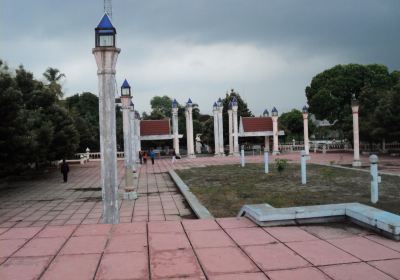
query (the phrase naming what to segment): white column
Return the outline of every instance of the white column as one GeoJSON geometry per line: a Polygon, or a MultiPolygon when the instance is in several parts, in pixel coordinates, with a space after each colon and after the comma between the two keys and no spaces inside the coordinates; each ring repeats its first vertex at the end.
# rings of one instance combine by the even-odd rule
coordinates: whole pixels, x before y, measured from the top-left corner
{"type": "Polygon", "coordinates": [[[233,103],[232,109],[233,127],[233,138],[234,154],[235,156],[239,156],[239,152],[238,133],[238,106],[234,104],[233,103]]]}
{"type": "Polygon", "coordinates": [[[119,217],[117,173],[117,160],[116,137],[115,101],[115,70],[117,59],[120,49],[113,47],[97,47],[92,50],[95,57],[98,69],[99,103],[99,117],[100,139],[101,167],[101,181],[103,204],[103,223],[115,224],[119,222],[119,217]]]}
{"type": "Polygon", "coordinates": [[[194,141],[193,124],[193,120],[192,116],[193,108],[190,104],[188,107],[189,126],[189,139],[188,144],[190,149],[189,152],[189,156],[193,158],[194,156],[195,158],[194,147],[194,141]]]}
{"type": "Polygon", "coordinates": [[[138,155],[137,156],[136,147],[136,135],[135,118],[135,114],[134,109],[132,104],[130,110],[129,116],[130,114],[130,128],[131,126],[130,133],[131,137],[130,142],[130,149],[131,157],[130,155],[132,167],[133,177],[136,178],[138,177],[136,164],[138,155]]]}
{"type": "Polygon", "coordinates": [[[308,124],[308,113],[303,111],[303,117],[304,135],[304,147],[305,153],[308,157],[309,153],[309,141],[308,124]]]}
{"type": "Polygon", "coordinates": [[[272,116],[273,126],[273,155],[278,155],[279,153],[278,133],[278,116],[276,115],[277,116],[272,116]]]}
{"type": "Polygon", "coordinates": [[[232,109],[228,109],[229,127],[229,155],[233,155],[234,150],[233,143],[233,120],[232,109]]]}
{"type": "Polygon", "coordinates": [[[214,135],[215,151],[215,155],[219,155],[219,140],[218,117],[218,109],[214,106],[213,114],[214,126],[214,135]]]}
{"type": "Polygon", "coordinates": [[[135,116],[136,134],[136,148],[137,158],[138,156],[139,151],[141,151],[141,140],[140,123],[140,118],[139,116],[135,116]]]}
{"type": "Polygon", "coordinates": [[[130,115],[129,117],[130,111],[130,97],[125,96],[121,96],[122,109],[123,117],[123,125],[124,147],[124,153],[125,175],[124,174],[125,181],[125,189],[132,189],[133,187],[132,159],[131,144],[132,141],[131,136],[131,132],[130,115]]]}
{"type": "Polygon", "coordinates": [[[175,151],[176,155],[178,155],[180,154],[179,149],[179,138],[178,119],[178,108],[172,108],[172,118],[173,136],[173,147],[175,151]]]}
{"type": "Polygon", "coordinates": [[[224,147],[223,130],[223,107],[221,104],[218,109],[218,123],[219,141],[219,152],[221,156],[223,156],[225,155],[224,151],[224,147]]]}
{"type": "Polygon", "coordinates": [[[355,167],[357,167],[361,166],[360,156],[359,149],[359,131],[358,112],[359,108],[358,103],[356,100],[352,100],[352,105],[353,125],[353,137],[354,143],[353,147],[354,151],[354,157],[352,165],[355,167]]]}

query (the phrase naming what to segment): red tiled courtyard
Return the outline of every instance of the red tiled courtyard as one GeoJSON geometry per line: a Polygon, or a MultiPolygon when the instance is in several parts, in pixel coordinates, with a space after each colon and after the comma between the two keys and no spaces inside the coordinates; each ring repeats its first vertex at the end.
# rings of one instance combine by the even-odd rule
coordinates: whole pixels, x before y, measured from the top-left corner
{"type": "MultiPolygon", "coordinates": [[[[271,279],[275,280],[290,279],[400,279],[400,242],[390,240],[350,224],[330,224],[296,227],[260,227],[245,218],[228,218],[204,220],[196,220],[191,211],[166,172],[172,166],[169,158],[142,167],[136,185],[140,198],[135,201],[121,200],[120,221],[118,225],[101,224],[101,193],[99,189],[99,164],[94,162],[81,166],[73,166],[69,182],[63,185],[59,172],[49,173],[45,180],[34,180],[28,185],[24,182],[12,184],[0,190],[0,279],[216,279],[271,279]]],[[[183,159],[176,162],[174,168],[188,168],[196,166],[237,163],[237,158],[208,158],[183,159]]],[[[312,162],[327,163],[333,160],[344,165],[351,160],[351,155],[336,155],[313,155],[312,162]]],[[[261,156],[247,157],[247,162],[261,162],[261,156]]],[[[119,177],[122,184],[122,161],[119,165],[119,177]]],[[[296,160],[299,156],[292,154],[283,156],[296,160]]]]}

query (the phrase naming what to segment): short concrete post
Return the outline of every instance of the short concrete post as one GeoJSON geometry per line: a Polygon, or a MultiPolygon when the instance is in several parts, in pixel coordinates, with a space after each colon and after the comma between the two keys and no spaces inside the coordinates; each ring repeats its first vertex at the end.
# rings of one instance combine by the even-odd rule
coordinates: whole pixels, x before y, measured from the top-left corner
{"type": "Polygon", "coordinates": [[[268,150],[264,149],[264,168],[265,174],[268,174],[269,172],[269,155],[268,150]]]}
{"type": "Polygon", "coordinates": [[[358,100],[355,97],[355,95],[353,95],[351,104],[353,117],[353,143],[354,157],[352,165],[354,167],[359,167],[362,165],[360,160],[359,135],[359,120],[358,116],[359,106],[358,100]]]}
{"type": "Polygon", "coordinates": [[[234,155],[236,156],[240,155],[239,154],[238,129],[238,105],[236,97],[235,96],[232,100],[232,110],[233,128],[233,137],[234,155]]]}
{"type": "Polygon", "coordinates": [[[378,157],[375,155],[371,155],[369,158],[370,163],[371,183],[371,202],[375,204],[376,203],[378,202],[379,198],[379,183],[381,182],[381,178],[382,177],[378,176],[378,164],[377,166],[378,161],[378,157]]]}
{"type": "Polygon", "coordinates": [[[302,150],[304,151],[301,151],[301,182],[304,186],[305,185],[307,181],[306,174],[306,158],[307,160],[306,155],[307,157],[306,152],[306,151],[302,150]]]}
{"type": "Polygon", "coordinates": [[[228,116],[228,122],[229,146],[229,155],[233,155],[234,150],[233,143],[233,119],[232,106],[232,102],[229,103],[228,116]]]}
{"type": "Polygon", "coordinates": [[[90,150],[87,146],[86,151],[86,159],[89,163],[90,154],[90,150]]]}
{"type": "Polygon", "coordinates": [[[245,165],[245,160],[244,149],[244,145],[242,145],[241,148],[241,167],[244,167],[245,165]]]}
{"type": "Polygon", "coordinates": [[[323,144],[322,153],[325,154],[326,154],[326,144],[323,144]]]}
{"type": "Polygon", "coordinates": [[[302,110],[303,115],[303,119],[304,137],[304,149],[306,153],[307,157],[309,154],[309,143],[308,126],[308,110],[307,106],[304,106],[302,110]]]}

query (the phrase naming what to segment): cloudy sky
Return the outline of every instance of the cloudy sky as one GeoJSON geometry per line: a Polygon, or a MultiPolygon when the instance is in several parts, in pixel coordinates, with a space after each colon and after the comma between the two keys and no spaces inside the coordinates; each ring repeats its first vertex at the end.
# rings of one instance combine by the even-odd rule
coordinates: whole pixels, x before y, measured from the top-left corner
{"type": "MultiPolygon", "coordinates": [[[[133,87],[135,107],[140,111],[149,110],[150,97],[167,94],[182,103],[190,97],[199,104],[202,113],[210,113],[213,102],[231,88],[238,90],[254,114],[259,115],[266,108],[277,107],[280,112],[302,107],[306,101],[304,90],[314,75],[337,64],[356,63],[378,63],[387,65],[391,70],[400,69],[400,0],[394,0],[228,0],[113,0],[113,23],[118,33],[117,45],[122,49],[117,64],[117,81],[120,85],[126,77],[133,87]]],[[[94,29],[103,15],[103,0],[98,0],[0,0],[0,57],[12,67],[22,64],[42,80],[42,74],[49,66],[57,68],[67,75],[63,85],[66,96],[87,91],[97,94],[97,80],[95,60],[91,52],[94,42],[94,29]]]]}

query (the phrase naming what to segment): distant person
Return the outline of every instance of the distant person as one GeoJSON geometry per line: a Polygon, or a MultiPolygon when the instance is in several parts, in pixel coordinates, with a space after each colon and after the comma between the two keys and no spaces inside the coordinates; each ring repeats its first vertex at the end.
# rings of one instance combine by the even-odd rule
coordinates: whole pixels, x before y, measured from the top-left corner
{"type": "Polygon", "coordinates": [[[61,172],[63,175],[63,179],[64,183],[66,183],[68,179],[69,166],[65,159],[63,159],[63,161],[61,165],[61,169],[60,167],[61,172]]]}
{"type": "Polygon", "coordinates": [[[143,163],[146,164],[147,164],[147,155],[148,157],[147,152],[143,152],[143,156],[142,154],[143,159],[143,163]]]}
{"type": "Polygon", "coordinates": [[[143,153],[140,149],[139,154],[139,156],[140,164],[143,164],[143,153]]]}
{"type": "Polygon", "coordinates": [[[149,154],[152,164],[153,165],[154,165],[155,155],[154,151],[152,148],[149,154]]]}
{"type": "Polygon", "coordinates": [[[172,164],[174,164],[176,160],[176,155],[175,148],[172,153],[172,164]]]}

